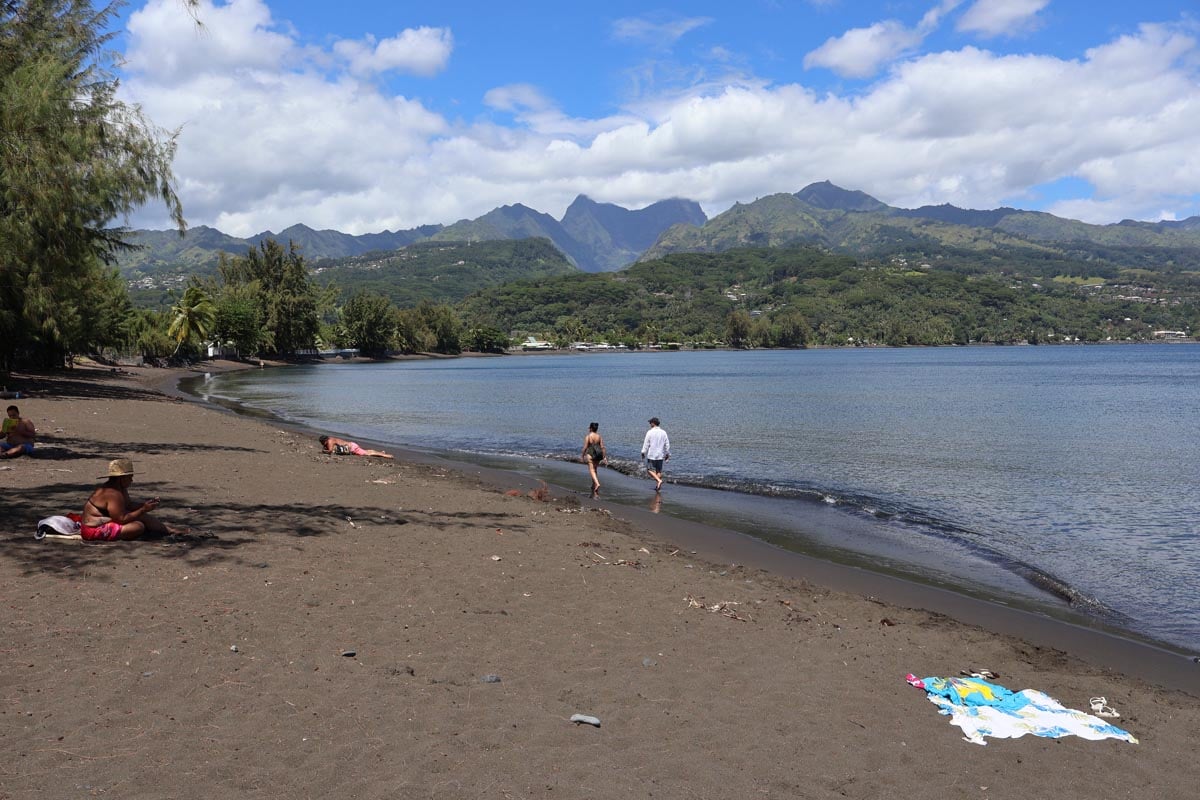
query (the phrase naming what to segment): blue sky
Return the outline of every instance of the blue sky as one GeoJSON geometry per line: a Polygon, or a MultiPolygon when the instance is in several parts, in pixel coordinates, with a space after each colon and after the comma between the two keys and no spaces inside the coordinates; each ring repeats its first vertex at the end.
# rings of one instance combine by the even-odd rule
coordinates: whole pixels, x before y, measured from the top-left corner
{"type": "MultiPolygon", "coordinates": [[[[498,205],[520,202],[558,217],[578,193],[635,209],[671,195],[692,198],[714,216],[733,204],[827,179],[899,206],[947,202],[975,209],[1015,204],[1094,222],[1185,217],[1200,213],[1200,10],[1196,2],[1076,2],[1072,0],[794,0],[664,4],[527,2],[518,7],[450,1],[433,4],[267,0],[201,1],[199,33],[177,0],[148,0],[125,8],[123,92],[163,127],[180,130],[176,171],[188,221],[243,235],[300,223],[358,233],[475,217],[498,205]]],[[[132,224],[165,228],[160,209],[147,208],[132,224]]]]}

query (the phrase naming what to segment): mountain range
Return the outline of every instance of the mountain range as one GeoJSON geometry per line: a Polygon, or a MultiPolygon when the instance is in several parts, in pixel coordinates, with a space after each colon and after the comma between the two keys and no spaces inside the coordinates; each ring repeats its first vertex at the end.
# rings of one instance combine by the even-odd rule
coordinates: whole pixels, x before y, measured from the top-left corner
{"type": "Polygon", "coordinates": [[[542,237],[551,240],[577,267],[586,272],[614,271],[636,261],[640,255],[655,243],[664,231],[676,224],[695,226],[704,224],[708,219],[696,202],[679,199],[662,200],[635,212],[613,204],[602,204],[580,195],[569,206],[561,221],[520,204],[502,206],[474,220],[463,220],[446,227],[431,237],[434,241],[478,241],[542,237]]]}
{"type": "Polygon", "coordinates": [[[247,238],[233,237],[208,226],[195,226],[181,236],[175,231],[133,230],[128,240],[139,247],[122,255],[117,265],[126,276],[198,270],[215,264],[221,252],[239,256],[268,238],[298,246],[309,263],[395,250],[421,242],[470,242],[548,238],[574,266],[586,272],[615,271],[635,261],[667,229],[678,224],[701,225],[708,219],[696,202],[680,199],[662,200],[640,210],[630,210],[613,204],[599,203],[581,195],[574,200],[560,220],[520,204],[502,206],[474,220],[461,220],[447,226],[436,224],[400,231],[352,235],[333,230],[315,230],[299,223],[276,233],[268,230],[247,238]]]}
{"type": "Polygon", "coordinates": [[[860,191],[846,190],[827,181],[811,184],[795,194],[774,194],[745,204],[739,203],[700,226],[681,224],[670,228],[640,258],[645,261],[680,252],[719,252],[735,248],[813,245],[839,252],[864,256],[954,248],[1086,261],[1098,259],[1133,266],[1196,268],[1200,263],[1200,215],[1183,220],[1152,223],[1128,220],[1108,225],[1093,225],[1040,212],[1005,207],[991,210],[972,210],[943,205],[906,209],[892,207],[860,191]]]}
{"type": "Polygon", "coordinates": [[[1047,260],[1073,264],[1072,274],[1086,273],[1088,264],[1111,268],[1200,270],[1200,215],[1178,221],[1142,222],[1129,220],[1107,225],[1094,225],[1049,214],[1006,207],[989,210],[963,209],[947,204],[909,209],[892,207],[867,194],[825,182],[814,183],[793,194],[781,193],[738,204],[710,220],[696,202],[670,198],[636,211],[578,196],[560,219],[520,204],[501,206],[476,219],[357,236],[298,224],[277,233],[267,231],[242,240],[206,226],[191,228],[182,238],[174,231],[133,231],[130,240],[141,247],[122,256],[118,265],[127,278],[169,272],[178,274],[210,268],[221,252],[239,255],[268,237],[298,245],[310,264],[373,253],[389,252],[421,242],[469,242],[546,238],[576,267],[586,272],[606,272],[678,252],[719,252],[735,248],[810,245],[859,257],[956,252],[988,256],[996,260],[1047,260]]]}

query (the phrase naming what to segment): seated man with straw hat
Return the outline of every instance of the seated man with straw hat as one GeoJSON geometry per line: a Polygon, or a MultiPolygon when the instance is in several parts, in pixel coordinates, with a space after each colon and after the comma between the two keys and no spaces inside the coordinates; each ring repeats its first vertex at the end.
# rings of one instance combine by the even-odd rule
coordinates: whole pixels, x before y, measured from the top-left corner
{"type": "Polygon", "coordinates": [[[159,507],[159,498],[154,498],[136,506],[129,497],[128,490],[133,481],[133,462],[129,459],[115,459],[109,462],[105,483],[95,489],[85,504],[81,517],[81,536],[86,541],[109,541],[137,539],[147,532],[163,535],[174,535],[186,532],[168,526],[148,513],[159,507]]]}

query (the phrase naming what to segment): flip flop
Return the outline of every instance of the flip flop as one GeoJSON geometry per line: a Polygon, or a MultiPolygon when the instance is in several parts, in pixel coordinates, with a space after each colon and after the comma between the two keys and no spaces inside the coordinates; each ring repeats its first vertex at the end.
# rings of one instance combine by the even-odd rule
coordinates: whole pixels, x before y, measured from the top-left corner
{"type": "Polygon", "coordinates": [[[1118,718],[1122,715],[1113,708],[1107,704],[1105,696],[1091,697],[1089,702],[1092,713],[1097,716],[1108,718],[1118,718]]]}

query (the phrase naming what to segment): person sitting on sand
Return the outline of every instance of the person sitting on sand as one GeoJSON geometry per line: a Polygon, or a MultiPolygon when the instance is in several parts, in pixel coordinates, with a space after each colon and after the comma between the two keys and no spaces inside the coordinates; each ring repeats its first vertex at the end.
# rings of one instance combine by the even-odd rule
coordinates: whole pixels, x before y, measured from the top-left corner
{"type": "Polygon", "coordinates": [[[176,529],[151,516],[149,512],[155,510],[160,502],[157,497],[135,506],[127,491],[134,480],[133,462],[128,459],[115,459],[109,462],[105,483],[95,489],[85,504],[81,517],[81,537],[87,541],[109,541],[137,539],[147,532],[160,535],[175,535],[187,533],[186,529],[176,529]]]}
{"type": "Polygon", "coordinates": [[[33,454],[36,435],[36,428],[31,420],[21,418],[17,405],[10,405],[7,409],[7,417],[4,421],[3,430],[5,437],[5,443],[0,445],[0,458],[7,458],[33,454]]]}
{"type": "Polygon", "coordinates": [[[354,442],[326,435],[319,436],[319,441],[326,453],[338,455],[350,455],[374,457],[392,459],[395,457],[383,451],[362,448],[361,446],[354,442]]]}

